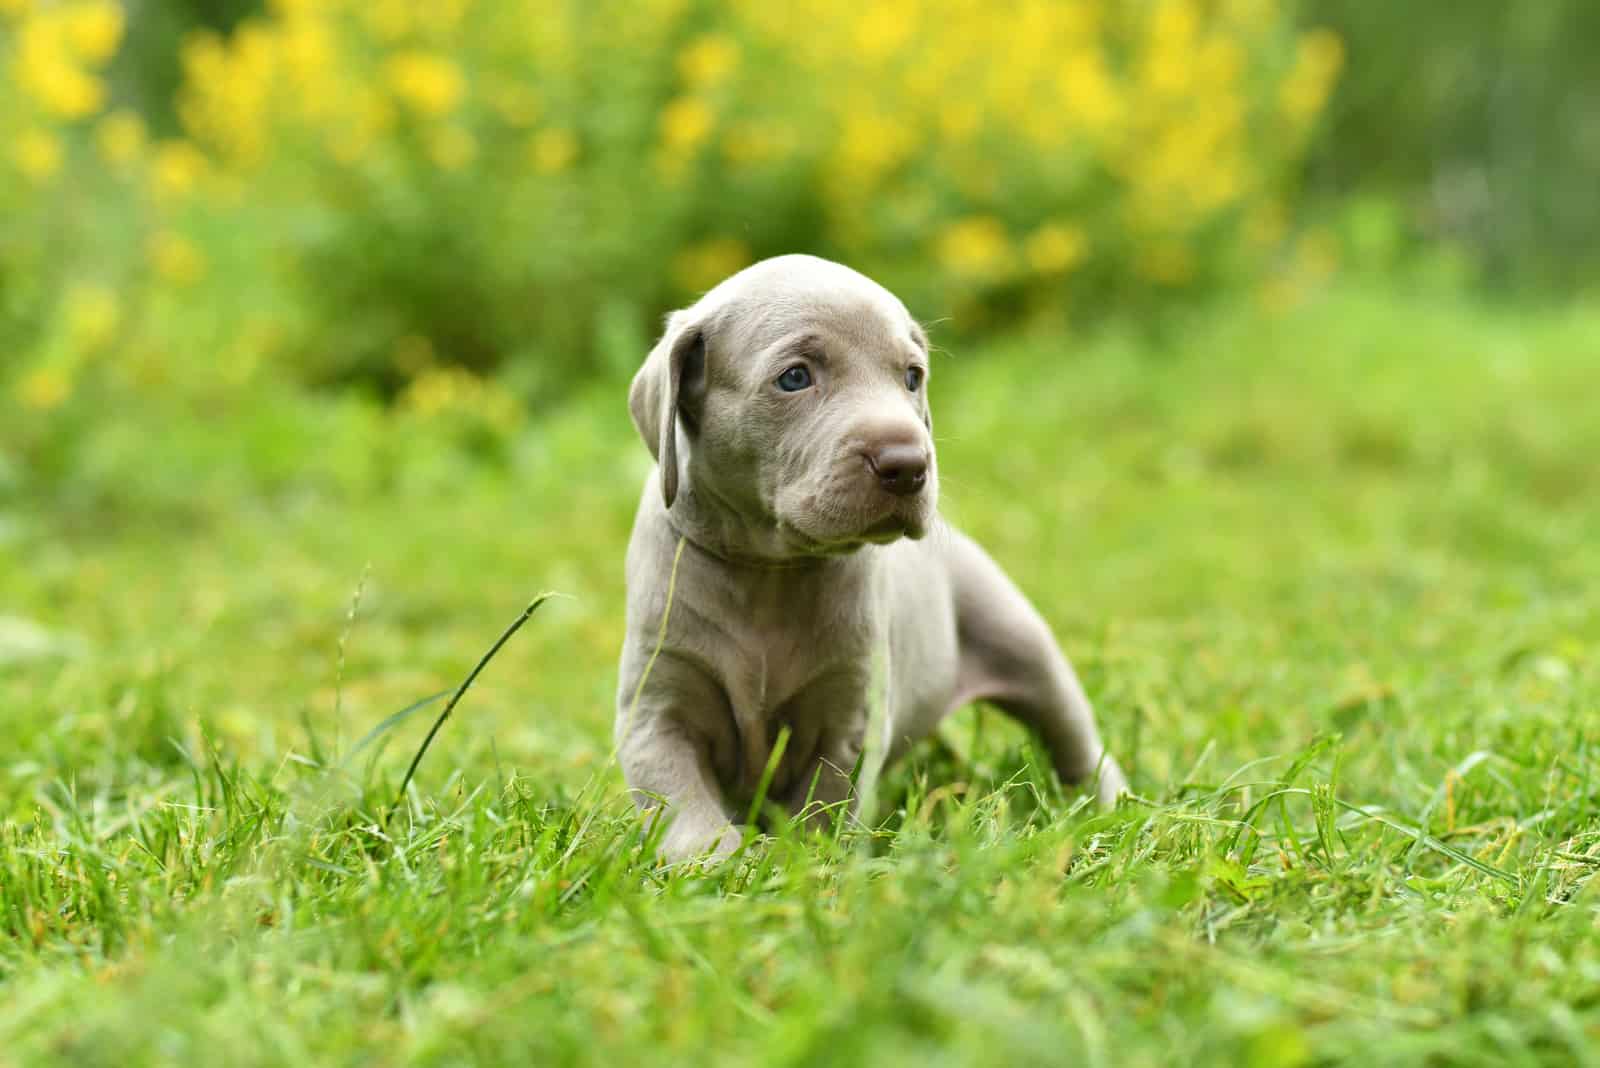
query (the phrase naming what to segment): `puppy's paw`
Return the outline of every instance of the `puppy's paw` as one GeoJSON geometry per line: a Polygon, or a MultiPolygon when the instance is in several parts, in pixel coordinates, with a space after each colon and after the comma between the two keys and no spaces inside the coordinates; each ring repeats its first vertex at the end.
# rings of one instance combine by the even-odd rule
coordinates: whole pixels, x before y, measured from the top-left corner
{"type": "Polygon", "coordinates": [[[725,822],[716,826],[695,823],[691,820],[681,819],[674,823],[661,843],[659,851],[660,859],[672,865],[687,863],[714,863],[725,859],[737,851],[743,843],[743,835],[737,826],[725,822]]]}
{"type": "Polygon", "coordinates": [[[1114,808],[1119,798],[1132,793],[1124,774],[1115,759],[1108,754],[1103,759],[1097,770],[1095,783],[1097,800],[1102,809],[1114,808]]]}

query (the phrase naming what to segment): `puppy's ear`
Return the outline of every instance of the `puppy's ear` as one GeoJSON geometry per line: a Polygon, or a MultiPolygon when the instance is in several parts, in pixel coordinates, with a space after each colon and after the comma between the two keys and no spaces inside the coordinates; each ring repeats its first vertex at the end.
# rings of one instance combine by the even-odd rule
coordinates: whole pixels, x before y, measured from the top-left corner
{"type": "Polygon", "coordinates": [[[684,312],[675,312],[669,318],[666,330],[635,376],[630,387],[629,404],[632,419],[659,466],[659,477],[665,503],[670,508],[677,493],[679,474],[676,443],[676,423],[685,377],[698,373],[703,365],[704,339],[703,329],[684,312]]]}

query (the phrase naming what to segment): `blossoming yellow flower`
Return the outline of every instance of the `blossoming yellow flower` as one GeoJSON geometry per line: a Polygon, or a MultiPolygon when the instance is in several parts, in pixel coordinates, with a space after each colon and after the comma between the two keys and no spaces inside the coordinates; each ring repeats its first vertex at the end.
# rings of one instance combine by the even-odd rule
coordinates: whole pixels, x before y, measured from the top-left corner
{"type": "Polygon", "coordinates": [[[84,0],[60,8],[65,38],[80,58],[93,63],[102,63],[116,53],[124,28],[124,14],[120,6],[108,0],[84,0]]]}
{"type": "Polygon", "coordinates": [[[1285,117],[1298,124],[1306,124],[1321,111],[1343,61],[1344,51],[1342,40],[1332,31],[1321,29],[1311,31],[1302,37],[1297,46],[1295,64],[1279,89],[1279,106],[1285,117]]]}
{"type": "Polygon", "coordinates": [[[836,153],[836,162],[841,174],[862,186],[871,185],[910,155],[916,147],[914,135],[905,123],[876,112],[872,109],[852,107],[839,137],[836,153]]]}
{"type": "Polygon", "coordinates": [[[1259,204],[1247,215],[1244,224],[1243,236],[1247,242],[1258,247],[1272,247],[1282,240],[1287,230],[1288,222],[1286,210],[1280,200],[1268,200],[1259,204]]]}
{"type": "Polygon", "coordinates": [[[996,274],[1004,270],[1010,255],[1010,242],[1004,226],[999,220],[991,216],[975,216],[955,222],[938,236],[936,250],[939,261],[948,270],[960,275],[979,276],[996,274]]]}
{"type": "Polygon", "coordinates": [[[1193,252],[1186,246],[1178,242],[1167,240],[1153,243],[1145,247],[1136,258],[1135,267],[1147,279],[1164,285],[1178,285],[1191,280],[1196,270],[1193,252]]]}
{"type": "Polygon", "coordinates": [[[17,391],[18,397],[25,406],[42,411],[52,410],[60,405],[71,393],[72,383],[63,370],[52,366],[38,367],[25,375],[18,384],[17,391]]]}
{"type": "Polygon", "coordinates": [[[512,81],[500,81],[492,84],[485,93],[489,105],[502,120],[513,126],[529,126],[538,119],[542,109],[542,104],[538,93],[526,84],[512,81]]]}
{"type": "Polygon", "coordinates": [[[1057,79],[1058,89],[1069,116],[1092,130],[1103,130],[1117,122],[1122,112],[1122,101],[1102,54],[1097,50],[1073,53],[1061,68],[1057,79]]]}
{"type": "Polygon", "coordinates": [[[465,83],[459,68],[448,58],[420,50],[407,50],[391,56],[385,66],[385,76],[390,88],[400,100],[422,115],[436,117],[447,114],[458,105],[465,92],[465,83]]]}
{"type": "Polygon", "coordinates": [[[170,231],[161,231],[153,234],[148,243],[147,252],[151,265],[162,278],[181,286],[193,284],[203,277],[206,267],[204,253],[195,243],[183,235],[170,231]]]}
{"type": "Polygon", "coordinates": [[[397,41],[410,31],[413,21],[413,4],[408,0],[372,0],[357,7],[367,26],[381,41],[397,41]]]}
{"type": "Polygon", "coordinates": [[[397,405],[403,413],[425,419],[461,420],[500,433],[513,432],[523,419],[523,409],[516,399],[503,385],[483,378],[463,368],[448,366],[423,369],[401,394],[397,405]]]}
{"type": "Polygon", "coordinates": [[[556,126],[539,131],[534,135],[529,148],[531,162],[536,172],[545,175],[557,173],[568,168],[577,157],[579,146],[576,138],[571,131],[556,126]]]}
{"type": "Polygon", "coordinates": [[[767,123],[743,122],[730,127],[722,140],[723,155],[729,163],[736,165],[752,165],[782,158],[791,146],[792,138],[787,130],[767,123]]]}
{"type": "Polygon", "coordinates": [[[750,262],[750,251],[746,243],[734,238],[721,237],[710,239],[687,247],[672,258],[671,271],[673,279],[685,292],[696,293],[709,289],[723,278],[739,270],[750,262]]]}
{"type": "Polygon", "coordinates": [[[12,153],[18,169],[28,178],[36,183],[45,181],[55,175],[61,166],[64,154],[60,139],[54,133],[43,129],[33,128],[24,131],[16,140],[12,153]]]}
{"type": "Polygon", "coordinates": [[[157,193],[168,196],[181,196],[191,192],[206,172],[207,166],[205,157],[192,145],[185,141],[168,140],[158,144],[152,168],[152,179],[157,193]]]}
{"type": "Polygon", "coordinates": [[[866,5],[860,17],[856,20],[855,43],[866,56],[878,59],[884,58],[899,50],[909,38],[913,28],[912,18],[903,5],[883,3],[866,5]]]}
{"type": "Polygon", "coordinates": [[[106,93],[100,80],[75,66],[64,52],[57,34],[51,32],[53,24],[37,18],[23,24],[16,61],[15,77],[23,90],[51,115],[66,119],[80,119],[99,109],[106,93]]]}
{"type": "Polygon", "coordinates": [[[116,296],[109,288],[97,283],[81,283],[69,289],[64,299],[64,316],[68,338],[73,347],[80,351],[90,351],[105,346],[114,336],[121,314],[116,296]]]}
{"type": "Polygon", "coordinates": [[[110,113],[100,120],[95,129],[94,137],[97,149],[104,160],[115,165],[124,166],[136,160],[144,147],[146,136],[144,121],[136,114],[124,109],[110,113]]]}
{"type": "Polygon", "coordinates": [[[391,361],[396,369],[408,377],[415,378],[436,362],[436,355],[434,347],[430,339],[422,335],[411,333],[402,336],[394,342],[391,351],[391,361]]]}
{"type": "Polygon", "coordinates": [[[428,138],[428,150],[430,157],[439,168],[446,171],[458,171],[470,164],[477,154],[477,144],[470,132],[460,126],[448,125],[433,131],[428,138]]]}
{"type": "Polygon", "coordinates": [[[711,88],[723,82],[738,65],[740,58],[739,45],[725,34],[707,34],[690,43],[678,59],[678,68],[687,83],[694,88],[711,88]]]}
{"type": "Polygon", "coordinates": [[[1080,228],[1063,223],[1047,223],[1030,235],[1024,246],[1024,253],[1031,268],[1042,274],[1053,274],[1066,271],[1077,265],[1086,257],[1089,247],[1088,238],[1080,228]]]}
{"type": "Polygon", "coordinates": [[[1295,265],[1302,274],[1313,281],[1324,280],[1336,272],[1340,264],[1341,250],[1337,236],[1326,227],[1317,227],[1300,238],[1295,247],[1295,265]]]}
{"type": "Polygon", "coordinates": [[[982,109],[972,100],[953,100],[940,110],[939,117],[940,131],[947,137],[955,141],[965,141],[980,129],[982,121],[982,109]]]}
{"type": "Polygon", "coordinates": [[[663,142],[668,149],[683,153],[692,152],[708,137],[714,122],[714,115],[706,102],[697,97],[685,96],[673,100],[661,111],[660,122],[663,142]]]}

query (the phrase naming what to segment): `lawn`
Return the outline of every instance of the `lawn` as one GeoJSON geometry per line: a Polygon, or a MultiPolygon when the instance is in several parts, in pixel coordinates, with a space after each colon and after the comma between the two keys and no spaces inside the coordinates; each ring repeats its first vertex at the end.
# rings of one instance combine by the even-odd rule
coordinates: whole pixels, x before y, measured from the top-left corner
{"type": "Polygon", "coordinates": [[[621,556],[648,455],[631,431],[618,381],[592,387],[505,443],[404,422],[352,397],[264,394],[190,411],[154,402],[37,436],[29,464],[0,469],[0,1064],[1002,1064],[1600,1064],[1600,660],[1600,309],[1492,310],[1455,297],[1351,286],[1271,314],[1242,299],[1163,323],[1013,340],[938,358],[931,381],[946,515],[980,538],[1035,599],[1076,664],[1139,796],[1103,815],[1056,787],[1027,738],[990,712],[971,710],[882,784],[876,826],[755,839],[737,860],[709,872],[658,870],[608,754],[622,611],[621,556]],[[442,732],[395,818],[381,819],[437,704],[370,738],[384,717],[457,682],[535,592],[559,591],[488,668],[442,732]]]}

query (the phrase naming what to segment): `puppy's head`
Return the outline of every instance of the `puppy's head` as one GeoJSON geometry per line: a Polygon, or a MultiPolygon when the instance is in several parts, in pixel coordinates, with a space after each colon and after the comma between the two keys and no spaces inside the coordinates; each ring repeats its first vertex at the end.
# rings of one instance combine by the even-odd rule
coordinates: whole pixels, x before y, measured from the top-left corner
{"type": "Polygon", "coordinates": [[[785,256],[757,263],[720,284],[690,308],[673,313],[663,336],[633,381],[629,404],[635,423],[660,465],[660,484],[668,507],[691,508],[741,544],[728,547],[757,556],[795,556],[837,553],[926,533],[936,510],[937,480],[927,395],[928,353],[926,337],[898,299],[871,280],[841,265],[808,256],[785,256]]]}

